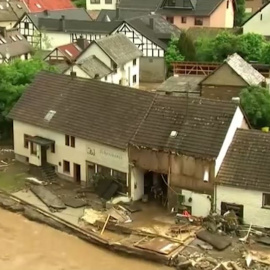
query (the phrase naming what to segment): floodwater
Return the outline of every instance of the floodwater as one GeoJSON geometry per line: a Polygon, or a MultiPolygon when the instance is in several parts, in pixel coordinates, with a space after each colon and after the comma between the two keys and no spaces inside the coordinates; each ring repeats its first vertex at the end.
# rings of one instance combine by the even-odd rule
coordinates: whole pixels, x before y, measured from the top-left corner
{"type": "Polygon", "coordinates": [[[135,270],[139,269],[148,270],[168,270],[170,268],[153,263],[136,259],[124,257],[87,243],[75,237],[46,226],[28,220],[22,216],[0,209],[0,269],[7,270],[88,270],[135,270]]]}

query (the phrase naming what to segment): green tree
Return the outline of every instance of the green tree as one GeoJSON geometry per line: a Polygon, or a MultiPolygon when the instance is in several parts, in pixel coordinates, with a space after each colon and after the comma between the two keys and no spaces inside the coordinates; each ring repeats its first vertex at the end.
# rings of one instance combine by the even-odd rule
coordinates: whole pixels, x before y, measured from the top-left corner
{"type": "Polygon", "coordinates": [[[227,56],[232,54],[236,52],[238,52],[238,37],[235,35],[227,31],[223,31],[215,37],[212,41],[210,46],[212,50],[213,58],[214,61],[220,62],[227,58],[227,56]]]}
{"type": "Polygon", "coordinates": [[[247,61],[260,61],[262,53],[263,48],[265,43],[265,38],[261,35],[253,33],[249,33],[237,36],[237,49],[239,54],[247,61]]]}
{"type": "Polygon", "coordinates": [[[257,86],[251,86],[247,88],[242,90],[240,96],[241,105],[245,112],[251,124],[254,128],[261,128],[266,126],[270,127],[270,96],[269,89],[257,86]]]}
{"type": "Polygon", "coordinates": [[[264,44],[262,49],[260,62],[266,64],[270,64],[270,44],[269,42],[264,44]]]}
{"type": "Polygon", "coordinates": [[[76,7],[81,8],[86,8],[86,0],[72,0],[72,1],[75,5],[76,7]]]}
{"type": "Polygon", "coordinates": [[[213,44],[212,39],[206,38],[200,38],[195,42],[196,56],[196,61],[203,62],[211,62],[214,60],[213,57],[213,44]]]}
{"type": "Polygon", "coordinates": [[[235,7],[234,22],[234,26],[241,26],[243,24],[245,16],[245,0],[238,0],[233,2],[235,2],[235,7]]]}
{"type": "Polygon", "coordinates": [[[55,68],[49,65],[45,62],[38,58],[34,58],[28,61],[23,61],[19,59],[14,61],[8,65],[4,64],[0,64],[0,119],[0,133],[5,135],[9,134],[10,122],[6,117],[10,110],[18,100],[22,94],[27,85],[32,82],[35,76],[39,71],[44,70],[56,71],[55,68]]]}
{"type": "Polygon", "coordinates": [[[178,46],[178,38],[173,37],[169,43],[167,49],[166,53],[165,54],[165,60],[168,66],[170,67],[172,62],[177,61],[184,61],[185,58],[184,57],[180,52],[178,46]]]}
{"type": "Polygon", "coordinates": [[[182,56],[184,56],[185,60],[188,61],[194,61],[196,58],[196,51],[193,40],[190,37],[186,32],[187,31],[182,31],[179,38],[178,45],[178,49],[182,56]]]}

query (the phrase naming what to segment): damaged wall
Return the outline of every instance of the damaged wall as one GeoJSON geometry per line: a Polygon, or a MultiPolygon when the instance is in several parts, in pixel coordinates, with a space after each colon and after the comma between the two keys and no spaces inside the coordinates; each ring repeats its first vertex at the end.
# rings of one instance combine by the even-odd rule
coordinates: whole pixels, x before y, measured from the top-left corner
{"type": "Polygon", "coordinates": [[[215,162],[213,161],[198,159],[192,157],[176,155],[163,152],[159,152],[145,149],[139,149],[134,147],[130,147],[129,152],[129,158],[136,168],[140,168],[145,170],[165,174],[171,173],[168,179],[171,189],[168,189],[168,193],[169,209],[177,205],[177,193],[180,194],[184,192],[188,193],[188,196],[195,198],[188,205],[197,210],[193,210],[199,215],[207,215],[211,206],[211,201],[208,197],[213,195],[214,189],[214,182],[215,174],[214,176],[215,162]],[[205,171],[207,171],[208,179],[204,181],[205,175],[205,171]],[[197,196],[201,194],[204,196],[197,196]]]}

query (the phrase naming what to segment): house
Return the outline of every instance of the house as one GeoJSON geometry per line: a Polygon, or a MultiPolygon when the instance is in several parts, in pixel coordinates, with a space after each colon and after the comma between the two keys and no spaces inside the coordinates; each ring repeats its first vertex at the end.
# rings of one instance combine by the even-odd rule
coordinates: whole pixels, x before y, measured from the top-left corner
{"type": "Polygon", "coordinates": [[[231,100],[234,97],[238,97],[242,89],[252,85],[263,86],[266,82],[265,77],[248,63],[240,56],[236,53],[230,56],[215,70],[204,79],[200,82],[201,90],[201,96],[208,98],[231,100]]]}
{"type": "Polygon", "coordinates": [[[57,47],[75,41],[71,40],[71,36],[70,29],[74,29],[74,32],[79,31],[81,25],[85,25],[85,23],[92,20],[88,14],[85,9],[68,9],[66,10],[60,10],[52,11],[44,10],[43,12],[29,13],[25,13],[15,25],[15,27],[19,28],[20,33],[34,46],[43,49],[53,49],[57,47]]]}
{"type": "Polygon", "coordinates": [[[74,65],[70,66],[65,70],[64,74],[73,76],[74,74],[75,76],[84,78],[93,79],[104,81],[110,83],[114,83],[119,84],[119,78],[118,74],[101,61],[101,60],[94,55],[90,55],[90,56],[78,61],[74,65]]]}
{"type": "Polygon", "coordinates": [[[269,222],[270,214],[269,210],[270,206],[270,169],[269,165],[270,159],[270,134],[257,130],[246,130],[238,129],[229,148],[218,174],[216,185],[216,207],[218,212],[222,214],[229,210],[233,209],[236,213],[243,221],[244,223],[251,224],[255,226],[265,227],[270,228],[269,222]]]}
{"type": "Polygon", "coordinates": [[[161,4],[162,0],[147,0],[149,1],[141,0],[135,0],[137,1],[129,0],[121,0],[118,6],[120,10],[121,9],[138,10],[145,10],[149,12],[153,12],[159,8],[161,4]]]}
{"type": "Polygon", "coordinates": [[[148,194],[150,188],[157,184],[162,185],[165,194],[168,194],[169,206],[176,206],[176,200],[181,197],[182,203],[186,205],[194,215],[206,216],[212,208],[215,177],[236,131],[239,127],[248,128],[240,108],[233,102],[195,98],[175,97],[165,96],[119,85],[47,72],[41,72],[28,88],[8,116],[13,119],[14,131],[14,150],[16,159],[36,167],[51,165],[60,176],[73,181],[80,182],[84,185],[90,182],[94,173],[114,176],[120,181],[130,197],[134,200],[140,200],[144,194],[148,194]]]}
{"type": "Polygon", "coordinates": [[[211,27],[232,28],[234,23],[234,0],[194,0],[196,1],[188,0],[164,0],[161,5],[157,12],[167,18],[166,19],[180,28],[187,29],[194,26],[205,27],[211,27]]]}
{"type": "Polygon", "coordinates": [[[151,13],[147,10],[142,10],[124,9],[117,8],[112,10],[106,9],[104,9],[100,10],[100,11],[96,18],[97,21],[113,21],[117,20],[121,21],[131,19],[133,19],[141,16],[148,15],[151,13]]]}
{"type": "Polygon", "coordinates": [[[91,42],[87,48],[78,56],[75,63],[75,67],[71,67],[66,73],[67,74],[79,69],[81,70],[80,75],[86,78],[91,78],[96,77],[101,78],[105,77],[104,80],[110,82],[127,86],[135,87],[139,87],[139,71],[141,52],[126,36],[120,33],[121,34],[116,34],[100,39],[91,42]],[[97,70],[93,67],[90,68],[89,64],[97,64],[97,70]],[[89,58],[89,56],[97,56],[95,57],[89,58]],[[92,73],[96,71],[96,75],[92,73]],[[105,78],[110,74],[109,78],[105,78]]]}
{"type": "Polygon", "coordinates": [[[55,11],[53,10],[57,10],[74,9],[75,8],[71,0],[56,0],[58,1],[52,0],[18,0],[22,3],[26,5],[30,13],[41,12],[46,10],[55,11]]]}
{"type": "Polygon", "coordinates": [[[23,15],[23,13],[28,11],[27,7],[22,3],[21,2],[12,0],[13,1],[5,1],[1,0],[0,3],[0,27],[4,27],[7,29],[9,29],[13,27],[21,16],[23,15]]]}
{"type": "Polygon", "coordinates": [[[250,1],[245,1],[245,13],[250,14],[252,14],[259,10],[268,0],[248,0],[250,1]]]}
{"type": "Polygon", "coordinates": [[[31,58],[31,53],[32,55],[33,50],[32,46],[29,43],[17,30],[18,29],[7,29],[4,27],[0,27],[0,63],[8,63],[13,60],[17,58],[21,59],[22,60],[27,60],[31,58]]]}
{"type": "Polygon", "coordinates": [[[270,20],[269,22],[270,14],[270,2],[267,2],[251,16],[245,21],[242,27],[243,27],[243,33],[254,33],[259,34],[265,36],[270,36],[270,20]]]}
{"type": "Polygon", "coordinates": [[[164,57],[168,42],[171,39],[172,35],[179,36],[181,32],[178,28],[166,21],[162,16],[158,15],[147,15],[136,18],[123,21],[112,33],[123,33],[142,51],[143,55],[140,62],[140,77],[141,81],[148,82],[161,82],[165,80],[167,72],[167,68],[164,57]]]}
{"type": "Polygon", "coordinates": [[[117,4],[121,1],[119,0],[86,0],[86,9],[89,10],[101,10],[103,9],[112,10],[116,9],[117,4]]]}
{"type": "Polygon", "coordinates": [[[199,85],[200,81],[205,77],[203,76],[171,76],[169,78],[156,88],[156,92],[164,95],[181,96],[191,97],[194,96],[200,96],[200,89],[199,85]]]}

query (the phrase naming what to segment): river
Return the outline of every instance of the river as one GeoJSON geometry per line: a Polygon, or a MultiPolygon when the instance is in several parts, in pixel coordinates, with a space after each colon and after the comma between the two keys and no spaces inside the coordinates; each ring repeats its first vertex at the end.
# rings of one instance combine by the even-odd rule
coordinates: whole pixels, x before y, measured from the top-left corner
{"type": "Polygon", "coordinates": [[[7,270],[98,270],[136,270],[140,269],[147,270],[168,270],[170,268],[153,263],[121,256],[87,243],[75,237],[46,226],[28,220],[22,216],[0,209],[0,269],[7,270]]]}

